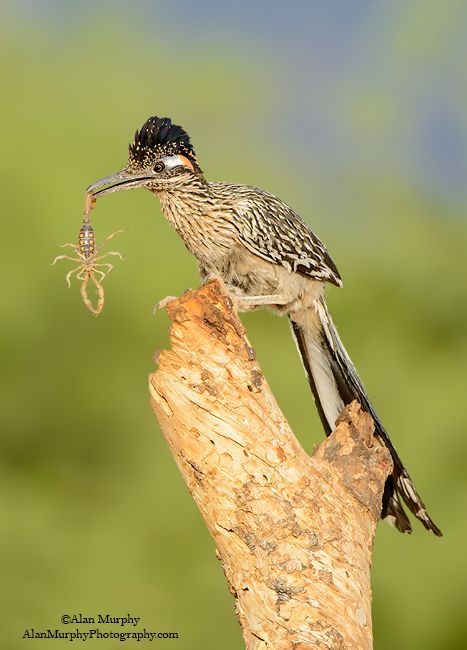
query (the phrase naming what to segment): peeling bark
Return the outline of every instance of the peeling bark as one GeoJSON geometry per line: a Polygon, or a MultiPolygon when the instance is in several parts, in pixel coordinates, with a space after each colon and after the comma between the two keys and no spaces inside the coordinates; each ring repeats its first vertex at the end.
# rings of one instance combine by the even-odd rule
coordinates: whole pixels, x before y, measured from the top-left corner
{"type": "Polygon", "coordinates": [[[319,445],[311,457],[302,450],[264,379],[240,321],[219,284],[214,281],[171,302],[168,307],[171,320],[171,349],[160,353],[158,370],[149,376],[152,408],[179,468],[214,539],[230,589],[236,600],[236,609],[248,650],[324,648],[338,650],[372,649],[370,568],[373,538],[379,516],[385,479],[392,469],[390,454],[374,435],[373,419],[354,402],[344,410],[332,435],[319,445]]]}

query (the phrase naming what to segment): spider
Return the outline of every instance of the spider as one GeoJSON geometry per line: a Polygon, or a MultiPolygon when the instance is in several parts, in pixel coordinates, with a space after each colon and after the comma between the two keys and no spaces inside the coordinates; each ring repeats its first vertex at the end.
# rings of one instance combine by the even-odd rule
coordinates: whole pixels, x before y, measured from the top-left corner
{"type": "MultiPolygon", "coordinates": [[[[60,247],[72,247],[76,252],[76,257],[65,255],[59,255],[53,260],[52,265],[63,259],[79,262],[78,266],[67,273],[66,280],[69,287],[71,286],[71,276],[76,273],[77,279],[82,280],[81,289],[81,296],[86,307],[96,316],[100,314],[104,306],[104,291],[101,283],[106,276],[113,268],[112,263],[96,263],[109,256],[116,256],[123,260],[121,253],[114,251],[110,251],[99,257],[95,239],[95,233],[89,222],[89,212],[94,206],[95,200],[91,195],[86,195],[85,208],[82,225],[79,232],[78,244],[66,243],[60,247]],[[90,279],[95,286],[97,294],[97,305],[93,305],[86,290],[90,279]],[[104,267],[108,270],[100,270],[104,267]],[[96,275],[100,276],[99,280],[96,275]]],[[[119,233],[126,232],[126,228],[115,231],[104,239],[101,247],[119,233]]]]}

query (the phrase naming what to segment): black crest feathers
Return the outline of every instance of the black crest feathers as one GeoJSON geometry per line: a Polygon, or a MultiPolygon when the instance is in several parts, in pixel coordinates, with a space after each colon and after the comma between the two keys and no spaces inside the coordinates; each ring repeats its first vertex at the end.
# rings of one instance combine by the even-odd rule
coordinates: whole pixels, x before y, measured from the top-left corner
{"type": "Polygon", "coordinates": [[[183,155],[196,165],[196,154],[190,142],[190,138],[184,129],[180,126],[171,123],[170,118],[164,117],[160,118],[155,116],[149,118],[144,124],[140,130],[136,131],[134,141],[129,147],[129,159],[130,165],[143,166],[150,164],[156,157],[160,157],[181,154],[183,155]]]}

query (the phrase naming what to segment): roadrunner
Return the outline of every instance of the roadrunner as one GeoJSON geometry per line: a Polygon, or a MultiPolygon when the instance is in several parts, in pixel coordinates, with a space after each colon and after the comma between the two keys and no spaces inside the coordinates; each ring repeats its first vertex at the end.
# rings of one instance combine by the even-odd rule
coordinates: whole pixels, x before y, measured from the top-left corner
{"type": "Polygon", "coordinates": [[[129,160],[125,169],[92,184],[88,189],[95,197],[122,190],[144,187],[158,196],[165,216],[182,238],[189,251],[196,257],[203,282],[220,277],[241,312],[264,307],[288,316],[325,432],[328,436],[335,427],[335,422],[345,405],[356,399],[375,421],[375,432],[391,452],[394,468],[385,485],[381,515],[402,532],[411,532],[411,524],[403,508],[401,499],[426,528],[440,537],[441,532],[431,519],[374,408],[340,339],[324,300],[324,289],[327,282],[342,287],[341,278],[334,262],[320,240],[291,208],[272,194],[254,187],[223,182],[210,182],[205,179],[187,133],[168,118],[150,117],[135,135],[134,141],[129,147],[129,160]]]}

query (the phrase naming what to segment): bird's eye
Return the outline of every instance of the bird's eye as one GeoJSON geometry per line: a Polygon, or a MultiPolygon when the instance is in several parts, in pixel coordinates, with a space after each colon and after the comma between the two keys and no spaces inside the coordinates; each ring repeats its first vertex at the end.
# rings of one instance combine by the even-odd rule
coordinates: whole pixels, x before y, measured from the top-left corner
{"type": "Polygon", "coordinates": [[[154,167],[154,171],[157,173],[160,173],[165,170],[165,166],[163,162],[160,161],[156,163],[154,167]]]}

